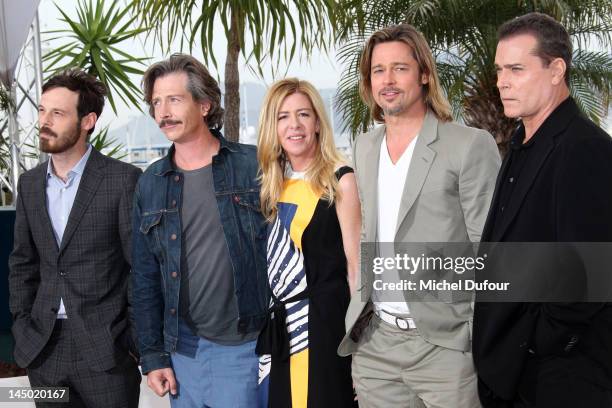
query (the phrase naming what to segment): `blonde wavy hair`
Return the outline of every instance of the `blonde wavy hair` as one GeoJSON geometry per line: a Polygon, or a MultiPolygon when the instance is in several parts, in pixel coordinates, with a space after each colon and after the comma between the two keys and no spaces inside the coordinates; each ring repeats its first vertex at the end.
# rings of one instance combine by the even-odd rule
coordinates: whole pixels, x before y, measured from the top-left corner
{"type": "Polygon", "coordinates": [[[265,96],[259,119],[257,156],[260,170],[259,178],[261,185],[260,197],[262,213],[270,223],[276,217],[278,209],[277,204],[283,188],[285,171],[288,161],[280,143],[277,132],[278,113],[286,97],[296,93],[301,93],[309,99],[319,124],[319,131],[317,135],[317,148],[315,157],[306,170],[304,179],[309,182],[314,192],[326,199],[331,205],[338,196],[338,182],[335,175],[336,168],[347,162],[337,150],[334,141],[333,132],[321,96],[311,83],[294,78],[287,78],[273,83],[265,96]]]}

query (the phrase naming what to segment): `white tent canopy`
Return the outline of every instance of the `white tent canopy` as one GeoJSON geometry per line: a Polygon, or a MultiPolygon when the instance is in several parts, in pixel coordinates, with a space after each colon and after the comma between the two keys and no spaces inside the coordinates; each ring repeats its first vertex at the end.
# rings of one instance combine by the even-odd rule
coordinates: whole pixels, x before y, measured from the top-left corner
{"type": "Polygon", "coordinates": [[[21,49],[26,41],[29,30],[36,13],[39,4],[39,0],[0,0],[0,79],[8,90],[14,78],[15,69],[19,58],[21,49]]]}

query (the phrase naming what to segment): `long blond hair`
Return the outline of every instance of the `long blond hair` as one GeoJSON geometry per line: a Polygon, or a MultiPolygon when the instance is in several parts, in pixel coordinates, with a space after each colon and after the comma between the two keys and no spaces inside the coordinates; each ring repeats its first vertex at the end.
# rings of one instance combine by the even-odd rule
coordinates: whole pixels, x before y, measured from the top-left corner
{"type": "Polygon", "coordinates": [[[435,60],[424,36],[410,24],[400,24],[383,28],[372,35],[367,42],[362,54],[360,62],[360,94],[365,104],[369,107],[373,119],[379,123],[384,123],[384,114],[382,108],[378,106],[372,94],[371,83],[371,61],[373,51],[376,45],[388,42],[401,42],[409,46],[419,67],[420,72],[428,76],[428,83],[423,85],[424,101],[428,108],[432,110],[436,117],[441,121],[452,121],[450,105],[443,93],[437,73],[435,60]]]}
{"type": "Polygon", "coordinates": [[[258,140],[257,154],[260,170],[261,191],[260,195],[262,212],[268,221],[272,221],[277,215],[277,204],[283,188],[285,169],[288,164],[277,134],[278,113],[283,102],[287,96],[297,93],[305,95],[310,101],[319,124],[319,131],[317,135],[317,147],[315,157],[306,170],[305,180],[309,182],[313,191],[329,201],[330,205],[338,195],[338,184],[335,174],[336,167],[345,161],[336,149],[332,129],[321,96],[311,83],[294,78],[286,78],[273,83],[265,97],[259,119],[258,140]]]}

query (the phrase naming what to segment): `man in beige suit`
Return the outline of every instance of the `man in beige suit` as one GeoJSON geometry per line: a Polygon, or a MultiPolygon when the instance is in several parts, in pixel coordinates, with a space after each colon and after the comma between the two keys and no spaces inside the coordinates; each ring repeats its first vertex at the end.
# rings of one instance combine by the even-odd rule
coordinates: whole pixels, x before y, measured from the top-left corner
{"type": "MultiPolygon", "coordinates": [[[[489,133],[452,122],[449,106],[440,88],[433,57],[424,37],[410,25],[404,24],[386,28],[372,35],[365,47],[361,62],[361,96],[370,107],[374,120],[384,125],[356,138],[354,149],[354,161],[363,213],[362,242],[478,242],[484,225],[500,164],[500,157],[494,140],[489,133]]],[[[417,407],[462,408],[479,407],[471,349],[471,321],[473,312],[470,300],[456,302],[389,301],[372,288],[372,276],[363,276],[347,312],[347,334],[340,345],[339,354],[353,356],[353,376],[360,407],[417,407]]]]}

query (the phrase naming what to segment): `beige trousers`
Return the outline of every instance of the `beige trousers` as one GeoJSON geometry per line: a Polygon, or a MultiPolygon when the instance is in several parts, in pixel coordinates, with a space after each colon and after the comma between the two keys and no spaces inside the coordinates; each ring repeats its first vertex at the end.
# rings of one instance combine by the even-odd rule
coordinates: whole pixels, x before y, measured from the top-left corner
{"type": "Polygon", "coordinates": [[[416,329],[405,331],[382,321],[378,316],[374,315],[370,323],[361,336],[358,348],[352,358],[352,373],[360,408],[480,408],[480,404],[477,393],[477,381],[471,353],[449,349],[434,345],[423,340],[416,329]]]}

